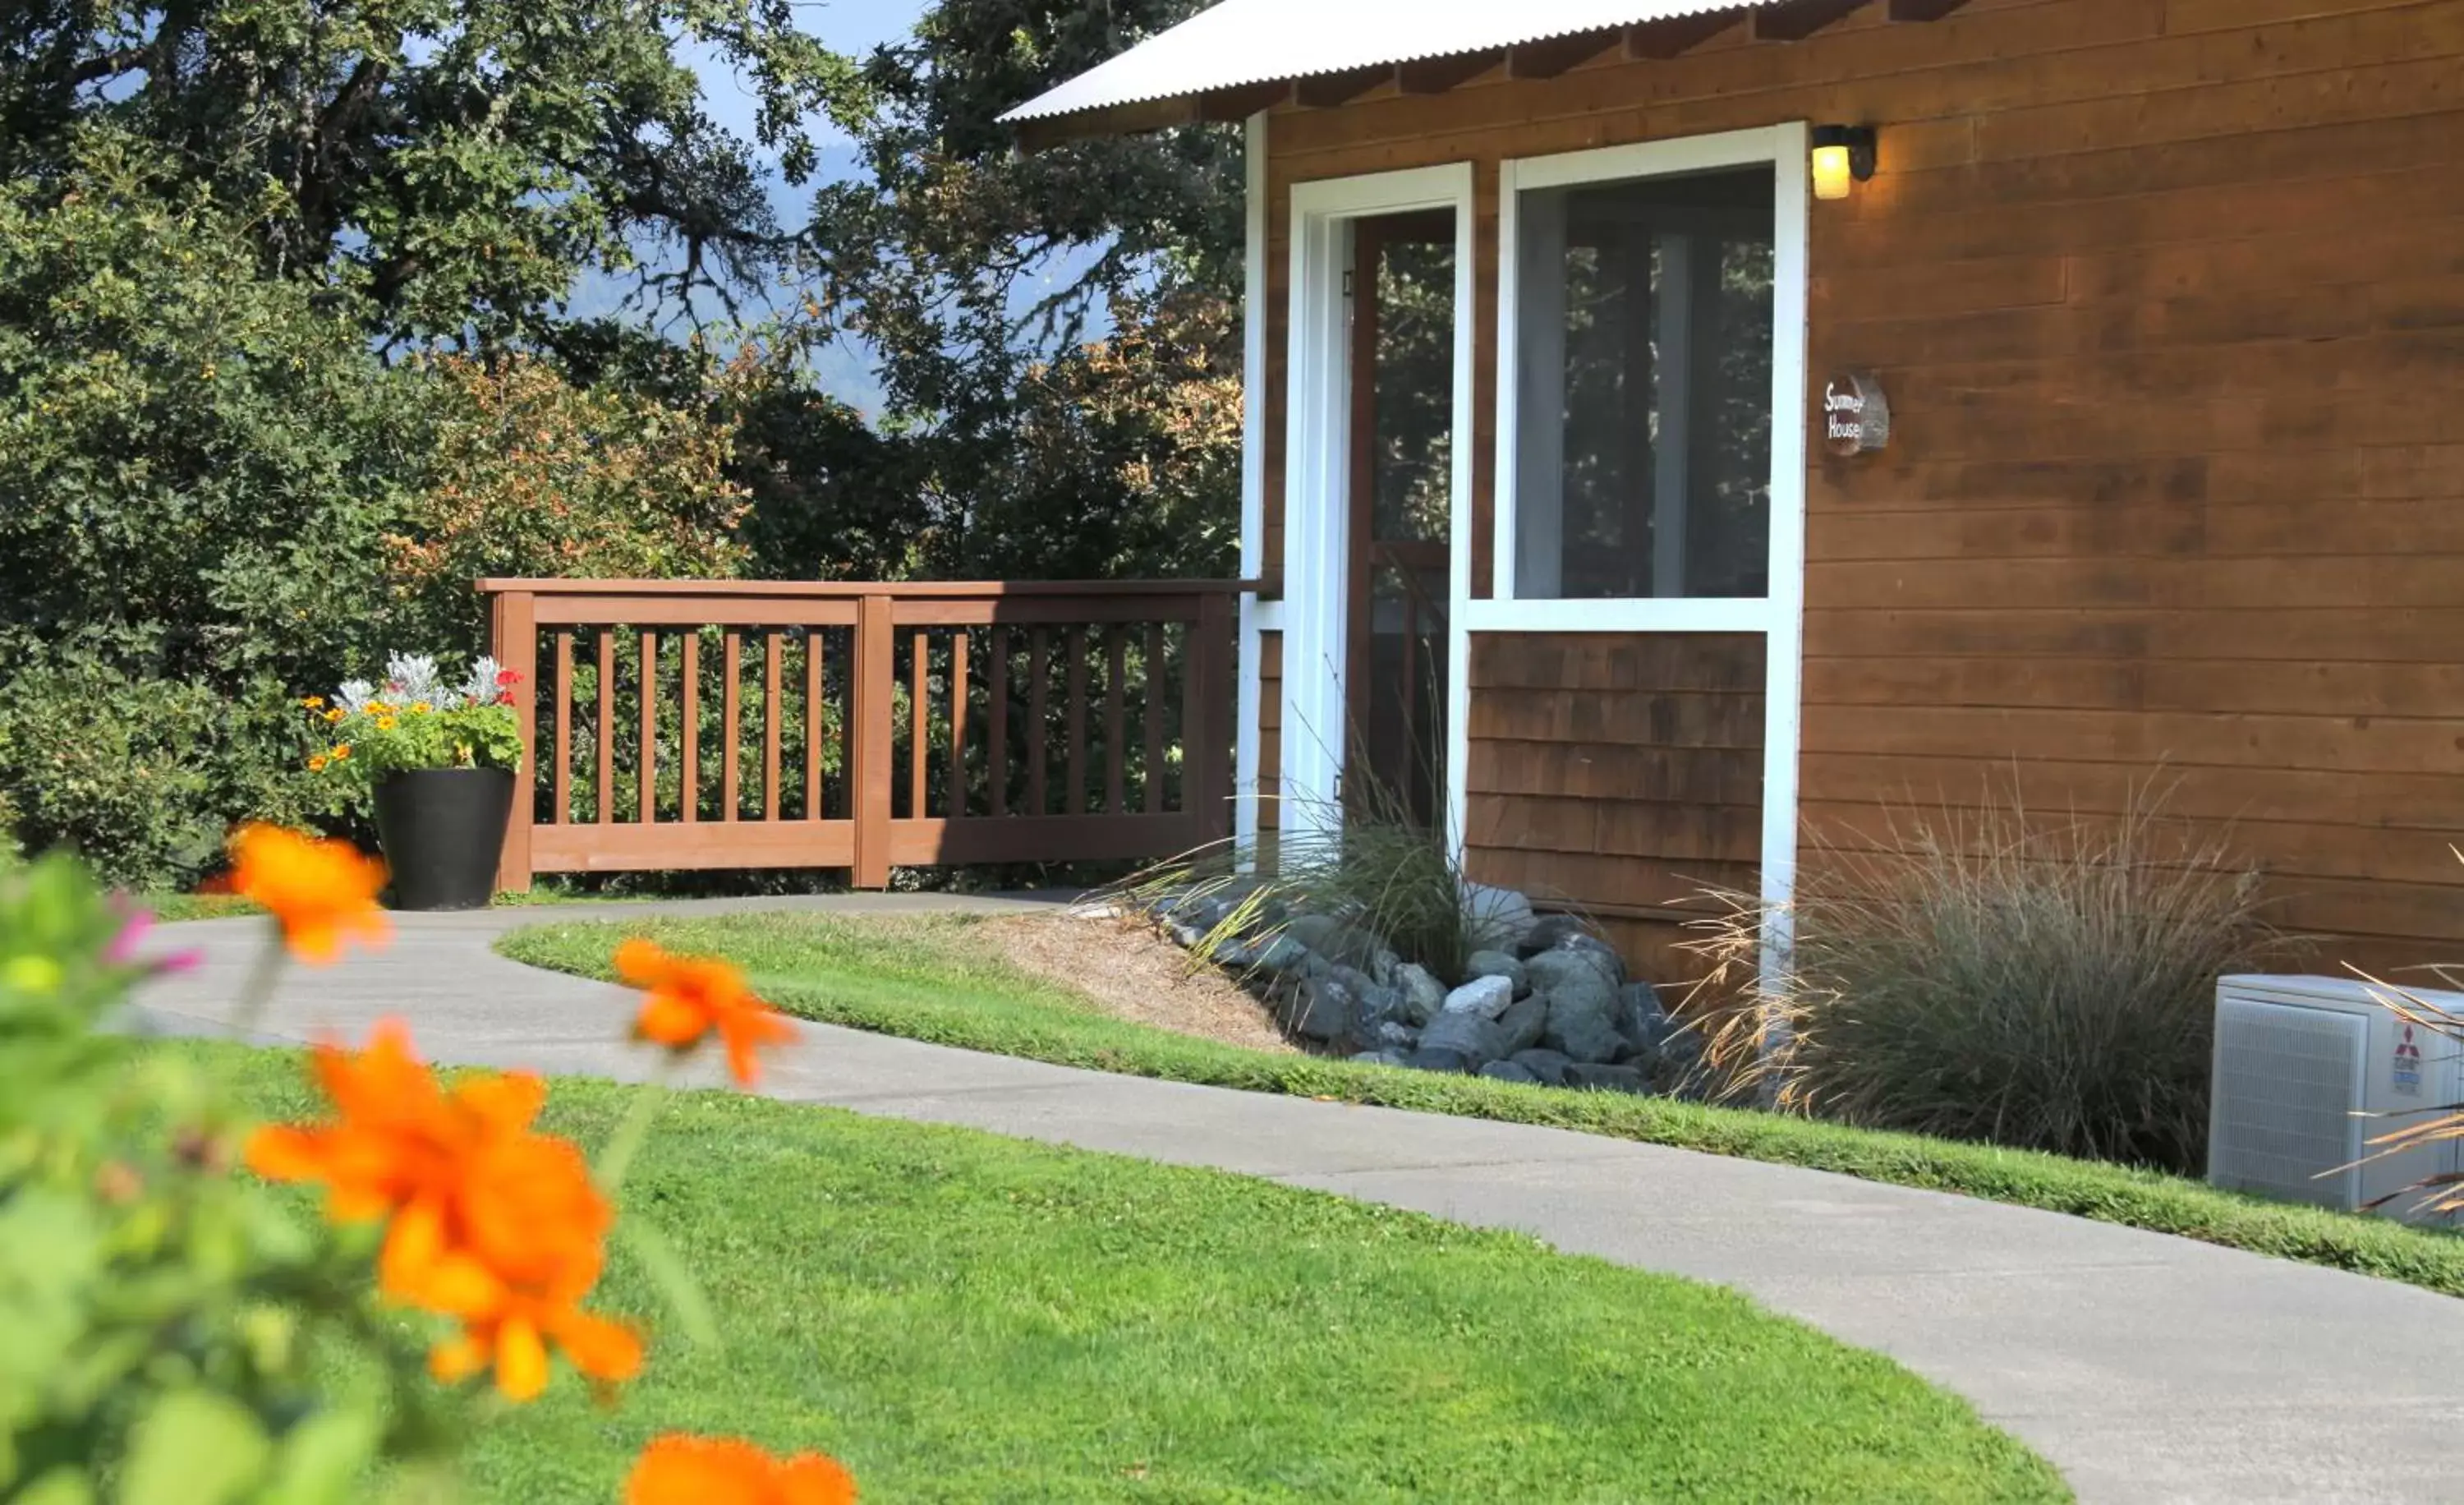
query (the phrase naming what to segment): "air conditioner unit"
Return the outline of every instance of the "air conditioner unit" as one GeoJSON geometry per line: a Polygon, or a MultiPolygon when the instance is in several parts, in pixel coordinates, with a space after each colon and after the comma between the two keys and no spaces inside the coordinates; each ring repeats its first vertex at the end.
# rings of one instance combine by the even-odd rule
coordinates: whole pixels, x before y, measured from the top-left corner
{"type": "MultiPolygon", "coordinates": [[[[2216,1186],[2352,1211],[2394,1194],[2380,1211],[2411,1219],[2417,1196],[2397,1194],[2426,1178],[2457,1170],[2461,1157],[2455,1140],[2428,1145],[2365,1163],[2369,1140],[2423,1119],[2409,1115],[2464,1100],[2456,1089],[2464,1073],[2453,1041],[2398,1018],[2381,1000],[2384,990],[2357,981],[2311,976],[2233,976],[2217,985],[2208,1180],[2216,1186]]],[[[2464,994],[2418,991],[2414,996],[2464,1016],[2464,994]]]]}

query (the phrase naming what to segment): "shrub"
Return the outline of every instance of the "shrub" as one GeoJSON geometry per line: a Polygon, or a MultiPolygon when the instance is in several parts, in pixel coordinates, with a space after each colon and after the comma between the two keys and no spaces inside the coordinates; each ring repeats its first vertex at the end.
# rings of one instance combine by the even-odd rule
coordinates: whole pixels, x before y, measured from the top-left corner
{"type": "Polygon", "coordinates": [[[213,859],[224,828],[207,812],[213,783],[209,768],[226,710],[211,691],[174,681],[136,681],[91,660],[37,664],[14,675],[0,691],[0,785],[13,801],[15,839],[33,852],[55,846],[73,849],[111,880],[134,887],[176,887],[213,859]]]}
{"type": "Polygon", "coordinates": [[[1836,837],[1814,838],[1788,914],[1774,917],[1750,896],[1724,895],[1726,917],[1698,947],[1719,963],[1722,980],[1751,976],[1763,922],[1782,918],[1794,927],[1792,952],[1777,980],[1746,985],[1751,1005],[1720,1033],[1712,1056],[1782,1106],[1854,1123],[2195,1172],[2202,1162],[2207,1127],[2214,983],[2221,974],[2256,966],[2284,943],[2260,921],[2256,874],[2234,862],[2226,844],[2167,821],[2144,792],[2120,818],[2039,822],[2014,803],[1926,820],[1894,816],[1881,852],[1852,850],[1836,837]]]}
{"type": "Polygon", "coordinates": [[[744,553],[733,537],[745,501],[723,475],[733,448],[730,428],[646,394],[577,386],[537,360],[516,355],[492,364],[446,356],[414,366],[429,411],[425,478],[385,538],[393,635],[465,653],[484,648],[481,603],[473,582],[488,576],[696,578],[735,576],[744,553]]]}

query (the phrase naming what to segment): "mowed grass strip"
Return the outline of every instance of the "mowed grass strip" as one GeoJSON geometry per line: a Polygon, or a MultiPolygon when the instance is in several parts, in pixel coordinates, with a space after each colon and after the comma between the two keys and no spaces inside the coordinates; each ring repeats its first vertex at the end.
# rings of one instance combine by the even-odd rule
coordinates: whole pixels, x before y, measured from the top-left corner
{"type": "Polygon", "coordinates": [[[2051,1210],[2355,1272],[2464,1296],[2464,1235],[2218,1191],[2200,1182],[2152,1171],[1772,1115],[1617,1094],[1579,1092],[1247,1050],[1115,1019],[1071,989],[1012,969],[969,941],[970,918],[875,919],[759,913],[703,918],[540,925],[503,937],[496,949],[518,962],[604,978],[615,944],[628,934],[650,934],[669,947],[728,956],[745,967],[767,998],[804,1018],[950,1045],[1122,1073],[1541,1125],[1812,1168],[2051,1210]]]}
{"type": "MultiPolygon", "coordinates": [[[[569,1383],[479,1433],[471,1463],[471,1498],[517,1505],[610,1501],[629,1457],[655,1432],[677,1428],[832,1451],[852,1466],[871,1505],[904,1501],[2022,1501],[2068,1498],[2052,1468],[1907,1371],[1709,1287],[1552,1252],[1535,1241],[1243,1179],[719,1093],[674,1096],[625,1190],[628,1212],[655,1220],[717,1310],[724,1347],[706,1350],[659,1326],[651,1283],[619,1251],[593,1305],[653,1318],[647,1373],[610,1408],[569,1383]]],[[[275,1118],[313,1113],[297,1054],[189,1046],[230,1062],[253,1106],[275,1118]]],[[[604,1140],[636,1088],[558,1081],[545,1121],[591,1147],[604,1140]]]]}

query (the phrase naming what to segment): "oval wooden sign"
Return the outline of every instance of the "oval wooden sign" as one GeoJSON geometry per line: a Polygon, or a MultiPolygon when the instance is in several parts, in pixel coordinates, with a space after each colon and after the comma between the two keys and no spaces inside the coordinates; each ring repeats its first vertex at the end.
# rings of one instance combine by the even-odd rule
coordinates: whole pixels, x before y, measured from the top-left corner
{"type": "Polygon", "coordinates": [[[1831,454],[1845,458],[1884,450],[1889,442],[1892,422],[1888,401],[1878,379],[1868,371],[1850,371],[1830,377],[1823,391],[1821,418],[1824,443],[1831,454]]]}

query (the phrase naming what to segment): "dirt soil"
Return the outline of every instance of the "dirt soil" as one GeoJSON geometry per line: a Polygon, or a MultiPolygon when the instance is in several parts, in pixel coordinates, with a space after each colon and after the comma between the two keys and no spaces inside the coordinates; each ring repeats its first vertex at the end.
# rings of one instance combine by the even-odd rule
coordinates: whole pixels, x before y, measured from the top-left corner
{"type": "Polygon", "coordinates": [[[1067,913],[990,918],[972,927],[1013,966],[1081,991],[1109,1013],[1125,1020],[1260,1051],[1298,1053],[1298,1048],[1284,1036],[1264,1006],[1211,966],[1190,971],[1190,955],[1143,925],[1111,916],[1067,913]]]}

